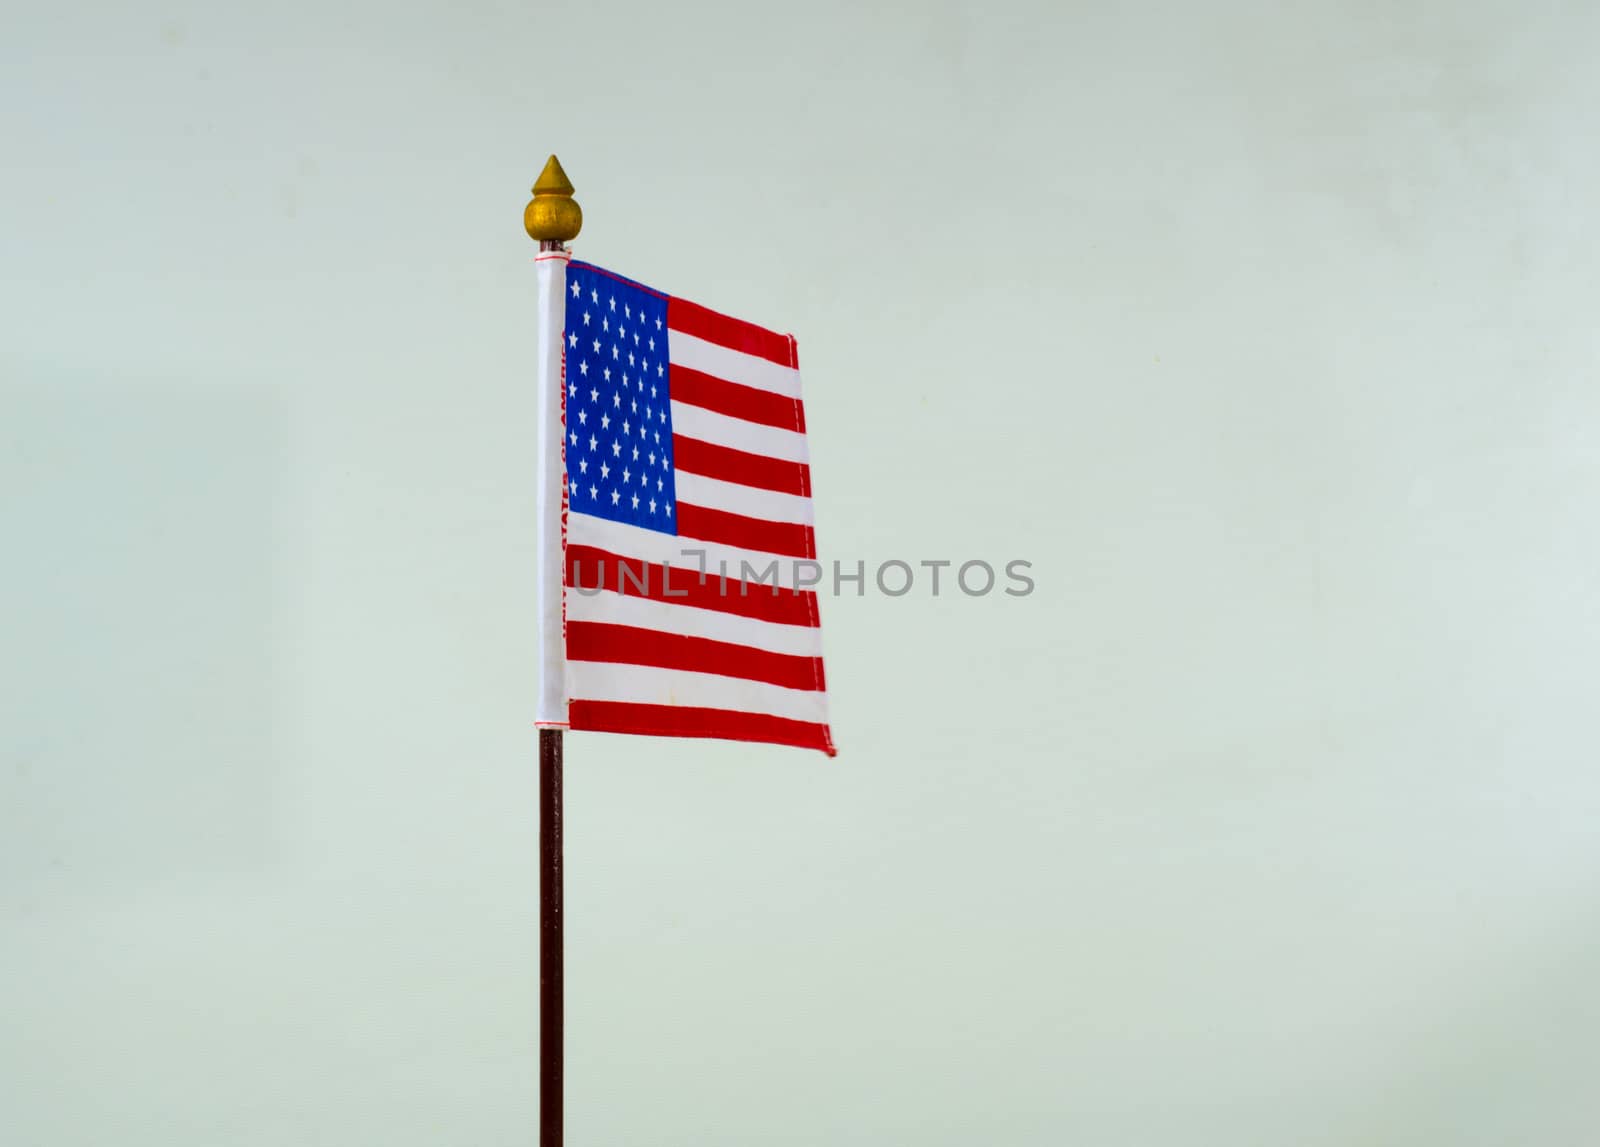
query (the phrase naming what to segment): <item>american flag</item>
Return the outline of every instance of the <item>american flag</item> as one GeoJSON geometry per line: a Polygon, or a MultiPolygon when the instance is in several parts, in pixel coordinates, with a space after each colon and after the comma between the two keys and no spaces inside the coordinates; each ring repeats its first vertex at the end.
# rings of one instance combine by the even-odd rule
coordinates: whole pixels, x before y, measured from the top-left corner
{"type": "Polygon", "coordinates": [[[568,725],[571,729],[780,743],[835,752],[828,721],[818,611],[816,552],[805,424],[795,339],[662,293],[592,265],[572,261],[564,283],[563,373],[565,488],[564,613],[568,725]]]}

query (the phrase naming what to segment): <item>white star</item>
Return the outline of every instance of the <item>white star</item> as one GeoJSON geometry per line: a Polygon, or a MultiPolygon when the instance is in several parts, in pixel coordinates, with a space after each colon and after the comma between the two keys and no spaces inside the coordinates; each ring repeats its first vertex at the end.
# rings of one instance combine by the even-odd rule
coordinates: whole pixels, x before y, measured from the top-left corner
{"type": "Polygon", "coordinates": [[[575,279],[571,286],[571,293],[574,298],[578,298],[582,292],[579,284],[575,279]]]}
{"type": "Polygon", "coordinates": [[[590,392],[591,398],[591,402],[597,401],[598,395],[598,390],[595,388],[591,388],[590,392]]]}
{"type": "Polygon", "coordinates": [[[584,325],[589,325],[591,320],[591,316],[589,312],[585,312],[583,315],[583,319],[584,325]]]}
{"type": "Polygon", "coordinates": [[[656,330],[660,330],[662,326],[662,321],[658,316],[655,321],[656,330]]]}
{"type": "Polygon", "coordinates": [[[630,385],[630,381],[628,376],[625,372],[623,375],[623,385],[625,389],[630,385]]]}
{"type": "Polygon", "coordinates": [[[653,515],[657,509],[657,503],[655,499],[650,499],[649,504],[650,510],[653,515]]]}
{"type": "Polygon", "coordinates": [[[637,509],[640,501],[638,495],[631,495],[631,505],[633,509],[637,509]]]}
{"type": "Polygon", "coordinates": [[[590,491],[591,499],[597,498],[598,491],[596,485],[591,485],[589,489],[590,491]]]}
{"type": "Polygon", "coordinates": [[[613,490],[611,493],[611,500],[613,505],[618,504],[620,497],[620,492],[613,490]]]}
{"type": "Polygon", "coordinates": [[[575,331],[568,334],[569,347],[576,348],[578,337],[575,331]]]}
{"type": "Polygon", "coordinates": [[[672,512],[672,508],[670,502],[664,506],[664,512],[666,516],[670,517],[672,512]]]}
{"type": "Polygon", "coordinates": [[[611,371],[609,367],[605,367],[603,370],[603,378],[609,382],[611,378],[611,371]]]}
{"type": "Polygon", "coordinates": [[[576,395],[576,382],[569,382],[569,397],[576,395]]]}
{"type": "Polygon", "coordinates": [[[641,438],[646,437],[647,433],[647,427],[641,423],[639,430],[641,438]]]}
{"type": "Polygon", "coordinates": [[[664,368],[661,364],[657,364],[657,371],[658,377],[662,376],[664,372],[664,368]]]}
{"type": "Polygon", "coordinates": [[[623,432],[626,436],[630,431],[630,423],[625,419],[623,423],[623,432]]]}
{"type": "Polygon", "coordinates": [[[636,332],[633,336],[633,342],[636,347],[639,343],[639,337],[636,332]]]}
{"type": "Polygon", "coordinates": [[[623,483],[625,484],[631,480],[631,471],[625,467],[622,474],[623,483]]]}
{"type": "Polygon", "coordinates": [[[653,409],[647,405],[646,414],[646,419],[653,417],[653,409]]]}
{"type": "Polygon", "coordinates": [[[576,446],[578,442],[578,438],[576,432],[571,432],[570,437],[572,446],[576,446]]]}
{"type": "Polygon", "coordinates": [[[653,352],[655,348],[655,341],[652,336],[648,342],[648,348],[653,352]]]}
{"type": "Polygon", "coordinates": [[[607,318],[603,317],[602,324],[602,328],[603,332],[609,332],[609,323],[607,318]]]}
{"type": "Polygon", "coordinates": [[[593,352],[598,353],[600,349],[600,345],[599,340],[595,339],[592,344],[593,352]]]}
{"type": "Polygon", "coordinates": [[[625,343],[628,336],[626,329],[622,327],[619,327],[619,336],[625,343]]]}
{"type": "Polygon", "coordinates": [[[657,388],[654,384],[651,387],[651,397],[656,399],[657,395],[657,388]]]}
{"type": "Polygon", "coordinates": [[[640,451],[636,445],[632,451],[632,458],[635,462],[638,460],[640,451]]]}
{"type": "Polygon", "coordinates": [[[591,299],[593,303],[598,303],[598,294],[597,289],[591,289],[591,299]]]}
{"type": "Polygon", "coordinates": [[[609,299],[610,310],[613,312],[615,311],[615,300],[614,296],[609,299]]]}
{"type": "Polygon", "coordinates": [[[614,456],[620,456],[621,449],[621,445],[620,441],[613,441],[612,446],[614,456]]]}
{"type": "Polygon", "coordinates": [[[613,358],[614,360],[618,359],[619,355],[619,349],[615,344],[613,347],[613,358]]]}
{"type": "Polygon", "coordinates": [[[662,479],[657,478],[657,487],[658,491],[664,490],[664,484],[662,479]]]}
{"type": "Polygon", "coordinates": [[[670,461],[663,454],[662,463],[663,469],[670,469],[670,461]]]}
{"type": "Polygon", "coordinates": [[[625,317],[631,317],[631,311],[626,303],[625,304],[624,309],[625,317]]]}
{"type": "Polygon", "coordinates": [[[637,408],[638,404],[636,399],[631,401],[631,409],[633,413],[637,414],[637,408]]]}
{"type": "Polygon", "coordinates": [[[601,421],[602,429],[609,429],[610,421],[608,414],[603,414],[601,421]]]}
{"type": "Polygon", "coordinates": [[[635,364],[635,357],[630,351],[629,358],[630,367],[635,364]]]}
{"type": "Polygon", "coordinates": [[[580,459],[579,464],[581,473],[587,473],[587,459],[580,459]]]}
{"type": "Polygon", "coordinates": [[[573,480],[570,484],[570,489],[571,495],[575,497],[578,491],[577,483],[573,480]]]}
{"type": "Polygon", "coordinates": [[[654,440],[659,446],[660,442],[660,431],[655,431],[657,432],[653,432],[654,436],[654,440]]]}
{"type": "Polygon", "coordinates": [[[586,425],[587,411],[580,410],[578,413],[580,424],[586,425]]]}
{"type": "Polygon", "coordinates": [[[589,365],[587,360],[580,360],[580,374],[587,376],[589,365]]]}
{"type": "Polygon", "coordinates": [[[666,420],[666,412],[664,409],[658,416],[660,422],[664,424],[666,420]]]}
{"type": "Polygon", "coordinates": [[[608,465],[602,462],[601,467],[601,474],[603,480],[609,477],[610,470],[608,465]]]}
{"type": "Polygon", "coordinates": [[[648,454],[649,463],[654,466],[657,461],[657,454],[653,451],[648,454]]]}
{"type": "Polygon", "coordinates": [[[591,434],[589,441],[589,448],[592,452],[597,446],[597,438],[591,434]]]}
{"type": "Polygon", "coordinates": [[[620,410],[621,400],[620,392],[614,392],[614,407],[619,408],[620,410]]]}

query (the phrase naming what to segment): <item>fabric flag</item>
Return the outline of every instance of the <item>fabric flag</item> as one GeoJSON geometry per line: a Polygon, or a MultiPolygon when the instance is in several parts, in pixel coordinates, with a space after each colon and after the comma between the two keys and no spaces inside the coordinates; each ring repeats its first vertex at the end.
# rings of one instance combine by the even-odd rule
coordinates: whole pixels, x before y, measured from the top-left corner
{"type": "MultiPolygon", "coordinates": [[[[547,712],[539,723],[585,730],[778,743],[836,752],[828,723],[816,587],[823,573],[816,560],[808,453],[795,339],[647,287],[561,253],[548,266],[563,309],[560,346],[563,643],[545,642],[546,656],[561,655],[560,690],[566,713],[547,712]]],[[[544,685],[553,691],[556,669],[549,665],[544,685]]]]}

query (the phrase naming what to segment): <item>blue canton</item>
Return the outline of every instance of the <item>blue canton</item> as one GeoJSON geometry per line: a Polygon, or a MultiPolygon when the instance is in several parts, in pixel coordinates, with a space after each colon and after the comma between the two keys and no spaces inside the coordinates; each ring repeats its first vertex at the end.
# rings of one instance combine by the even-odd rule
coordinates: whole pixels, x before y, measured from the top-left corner
{"type": "Polygon", "coordinates": [[[570,510],[675,535],[676,512],[670,405],[666,297],[584,263],[572,262],[568,268],[566,306],[566,462],[570,510]]]}

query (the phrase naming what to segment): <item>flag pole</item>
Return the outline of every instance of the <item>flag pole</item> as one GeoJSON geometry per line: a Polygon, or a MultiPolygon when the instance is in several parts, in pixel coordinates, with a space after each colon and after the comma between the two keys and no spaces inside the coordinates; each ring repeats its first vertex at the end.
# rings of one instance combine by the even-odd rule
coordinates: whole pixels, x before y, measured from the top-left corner
{"type": "Polygon", "coordinates": [[[540,851],[540,1147],[561,1147],[563,1140],[564,1106],[564,945],[562,905],[563,871],[562,807],[563,803],[563,734],[560,729],[539,729],[540,851]]]}
{"type": "Polygon", "coordinates": [[[537,267],[539,328],[536,470],[537,529],[535,586],[539,621],[539,660],[535,724],[539,726],[540,982],[540,1147],[563,1147],[564,1029],[563,802],[563,730],[567,723],[565,687],[562,545],[565,507],[563,351],[567,243],[582,229],[582,211],[572,197],[574,190],[555,155],[551,155],[535,184],[524,214],[525,231],[538,245],[537,267]]]}

